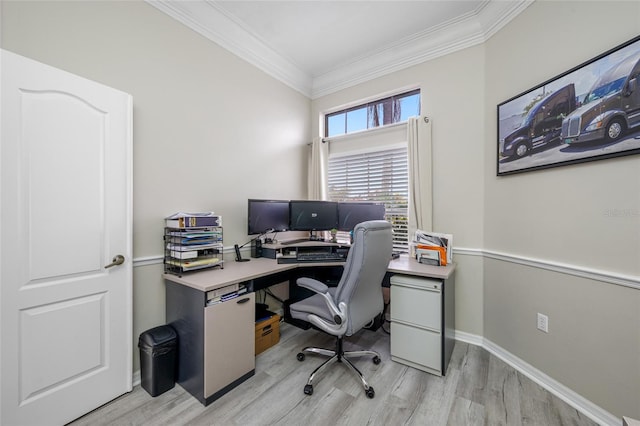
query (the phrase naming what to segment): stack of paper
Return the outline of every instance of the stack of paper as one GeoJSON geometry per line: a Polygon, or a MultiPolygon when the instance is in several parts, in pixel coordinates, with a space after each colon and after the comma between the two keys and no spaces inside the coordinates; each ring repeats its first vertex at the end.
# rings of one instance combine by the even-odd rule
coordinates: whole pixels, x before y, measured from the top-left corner
{"type": "Polygon", "coordinates": [[[417,230],[412,245],[412,250],[417,260],[422,263],[444,266],[452,262],[452,234],[446,234],[417,230]]]}

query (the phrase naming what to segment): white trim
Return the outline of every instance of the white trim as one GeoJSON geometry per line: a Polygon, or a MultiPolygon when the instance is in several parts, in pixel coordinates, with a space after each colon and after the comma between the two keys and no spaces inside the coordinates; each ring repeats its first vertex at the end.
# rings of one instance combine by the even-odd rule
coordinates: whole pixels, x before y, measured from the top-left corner
{"type": "MultiPolygon", "coordinates": [[[[615,273],[608,271],[598,270],[577,265],[573,265],[522,256],[503,253],[494,251],[471,248],[454,247],[453,250],[454,255],[478,256],[536,268],[598,281],[638,289],[640,289],[640,277],[615,273]]],[[[163,256],[161,255],[133,258],[133,267],[153,265],[163,263],[163,256]]],[[[231,248],[225,248],[224,252],[231,251],[231,248]]]]}
{"type": "Polygon", "coordinates": [[[263,40],[237,21],[214,1],[204,1],[146,0],[146,2],[200,34],[306,96],[315,99],[341,90],[484,42],[529,6],[534,0],[486,0],[474,12],[386,46],[380,50],[341,65],[335,69],[320,76],[312,76],[303,71],[292,62],[274,50],[263,40]]]}
{"type": "Polygon", "coordinates": [[[326,137],[322,138],[324,142],[338,142],[347,141],[351,139],[368,136],[370,134],[375,134],[377,133],[382,134],[389,131],[395,130],[399,127],[403,126],[407,127],[407,121],[403,121],[401,122],[393,123],[352,132],[344,134],[326,137]]]}
{"type": "Polygon", "coordinates": [[[421,84],[416,83],[395,88],[395,89],[386,91],[369,96],[340,105],[329,108],[321,112],[322,115],[326,115],[359,106],[365,105],[369,103],[381,100],[389,97],[396,96],[417,90],[421,90],[421,84]]]}
{"type": "MultiPolygon", "coordinates": [[[[154,265],[158,264],[162,265],[165,257],[161,254],[155,255],[141,257],[133,259],[133,267],[146,266],[154,265]]],[[[233,255],[233,259],[235,259],[235,252],[234,247],[231,246],[227,247],[223,247],[223,253],[233,255]]],[[[242,252],[248,252],[250,249],[250,247],[246,247],[241,249],[242,252]]]]}
{"type": "Polygon", "coordinates": [[[483,250],[483,256],[493,259],[532,267],[584,278],[633,288],[640,289],[640,277],[620,274],[613,272],[587,268],[583,266],[567,264],[541,259],[531,258],[523,256],[509,254],[487,250],[483,250]]]}
{"type": "Polygon", "coordinates": [[[484,254],[482,250],[482,249],[467,248],[463,248],[455,247],[452,249],[454,254],[464,255],[475,256],[483,256],[484,254]]]}
{"type": "Polygon", "coordinates": [[[248,31],[232,19],[219,5],[211,1],[181,1],[159,0],[146,0],[147,3],[163,12],[208,39],[260,69],[269,75],[303,94],[307,97],[311,96],[312,79],[295,65],[275,51],[260,39],[248,31]]]}
{"type": "Polygon", "coordinates": [[[407,40],[391,46],[384,50],[357,60],[314,78],[312,89],[312,99],[316,99],[347,88],[429,61],[484,42],[485,38],[474,23],[468,23],[458,22],[447,28],[439,28],[415,39],[407,40]]]}
{"type": "Polygon", "coordinates": [[[483,348],[529,378],[536,383],[595,422],[602,425],[620,425],[622,420],[618,418],[551,377],[486,338],[482,338],[483,342],[483,348]]]}
{"type": "Polygon", "coordinates": [[[395,143],[382,146],[373,146],[365,148],[338,152],[339,153],[329,153],[329,159],[335,159],[347,156],[362,154],[377,153],[375,152],[394,150],[398,149],[407,148],[407,142],[402,142],[400,143],[395,143]]]}
{"type": "Polygon", "coordinates": [[[163,264],[163,255],[157,255],[153,256],[148,256],[144,257],[136,258],[133,259],[133,267],[146,266],[158,264],[163,264]]]}
{"type": "Polygon", "coordinates": [[[597,423],[603,425],[617,425],[621,424],[621,420],[610,413],[554,379],[506,350],[493,342],[481,336],[457,330],[455,330],[455,340],[478,346],[483,348],[515,369],[560,399],[597,423]]]}
{"type": "Polygon", "coordinates": [[[481,256],[485,258],[493,259],[531,267],[598,281],[638,289],[640,289],[640,277],[584,267],[584,266],[561,263],[548,260],[504,253],[495,251],[469,248],[453,248],[453,253],[459,255],[481,256]]]}
{"type": "Polygon", "coordinates": [[[422,63],[486,42],[495,33],[530,5],[534,0],[500,1],[485,1],[477,13],[472,13],[410,37],[393,44],[380,51],[342,65],[334,70],[313,78],[311,99],[316,99],[349,87],[422,63]]]}
{"type": "Polygon", "coordinates": [[[463,342],[477,346],[484,347],[484,338],[481,336],[465,332],[458,330],[454,330],[454,336],[455,340],[463,342]]]}

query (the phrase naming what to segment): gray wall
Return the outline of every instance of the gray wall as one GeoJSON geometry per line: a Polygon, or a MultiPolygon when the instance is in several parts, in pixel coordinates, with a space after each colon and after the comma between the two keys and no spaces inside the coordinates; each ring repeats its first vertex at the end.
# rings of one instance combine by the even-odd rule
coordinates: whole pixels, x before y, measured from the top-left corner
{"type": "Polygon", "coordinates": [[[164,285],[161,279],[162,229],[164,216],[179,211],[214,211],[223,215],[225,246],[246,242],[246,204],[248,198],[300,198],[306,195],[306,145],[310,140],[310,100],[274,79],[147,4],[139,1],[105,2],[21,2],[2,1],[2,48],[15,52],[132,94],[134,105],[134,257],[138,259],[153,258],[148,266],[139,261],[134,270],[134,371],[138,370],[137,337],[142,331],[165,322],[164,285]]]}
{"type": "Polygon", "coordinates": [[[485,139],[485,180],[484,249],[489,252],[507,254],[507,260],[487,258],[484,263],[484,337],[513,354],[617,416],[640,417],[640,291],[637,287],[640,275],[640,156],[636,155],[496,178],[496,105],[640,34],[640,2],[587,1],[547,2],[536,1],[486,43],[485,139]],[[536,330],[536,315],[539,311],[549,316],[549,334],[536,330]],[[636,289],[612,283],[617,276],[633,278],[636,289]],[[604,274],[603,280],[576,276],[591,271],[604,274]],[[630,214],[617,216],[607,213],[616,209],[630,214]],[[519,264],[530,259],[534,266],[519,264]],[[550,269],[556,264],[561,266],[557,272],[550,269]]]}
{"type": "MultiPolygon", "coordinates": [[[[640,2],[537,1],[485,43],[312,101],[312,118],[323,112],[402,87],[421,87],[423,114],[433,119],[434,231],[454,233],[456,272],[456,330],[481,337],[524,361],[614,415],[640,417],[640,247],[640,156],[633,156],[496,178],[496,105],[640,34],[640,2]],[[536,313],[549,315],[549,334],[536,330],[536,313]],[[613,284],[620,276],[632,284],[635,288],[613,284]],[[616,209],[631,213],[623,218],[606,213],[616,209]]],[[[318,123],[313,121],[312,135],[318,133],[318,123]]]]}

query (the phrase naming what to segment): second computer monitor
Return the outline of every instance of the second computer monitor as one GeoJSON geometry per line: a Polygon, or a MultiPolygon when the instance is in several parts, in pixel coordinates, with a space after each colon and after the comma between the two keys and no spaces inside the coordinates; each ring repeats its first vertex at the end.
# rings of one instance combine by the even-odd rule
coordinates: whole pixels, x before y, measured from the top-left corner
{"type": "Polygon", "coordinates": [[[315,231],[330,230],[338,227],[337,207],[337,203],[326,201],[292,200],[289,204],[289,216],[290,224],[289,229],[293,231],[315,231]]]}
{"type": "Polygon", "coordinates": [[[341,231],[350,231],[354,229],[357,224],[363,222],[371,220],[384,220],[385,212],[385,207],[383,203],[365,202],[340,202],[338,205],[338,225],[337,229],[341,231]]]}

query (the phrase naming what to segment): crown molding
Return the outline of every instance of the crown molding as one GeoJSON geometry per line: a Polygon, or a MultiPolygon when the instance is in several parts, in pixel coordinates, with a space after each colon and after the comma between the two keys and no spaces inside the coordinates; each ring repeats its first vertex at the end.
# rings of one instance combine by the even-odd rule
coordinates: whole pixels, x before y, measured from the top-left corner
{"type": "Polygon", "coordinates": [[[314,99],[472,46],[482,44],[536,0],[513,0],[509,1],[487,0],[473,12],[387,46],[381,50],[356,59],[322,75],[314,77],[307,74],[237,22],[214,2],[209,0],[193,1],[146,0],[147,3],[180,22],[193,30],[262,70],[271,76],[298,91],[309,98],[314,99]]]}
{"type": "Polygon", "coordinates": [[[215,3],[207,0],[195,1],[144,0],[149,4],[208,39],[260,69],[276,79],[298,91],[307,97],[311,97],[312,78],[296,66],[290,61],[283,57],[224,13],[215,3]]]}
{"type": "Polygon", "coordinates": [[[476,11],[395,43],[374,54],[363,57],[313,79],[312,100],[343,89],[458,51],[479,44],[483,43],[530,5],[535,0],[518,0],[516,1],[487,1],[476,11]]]}

